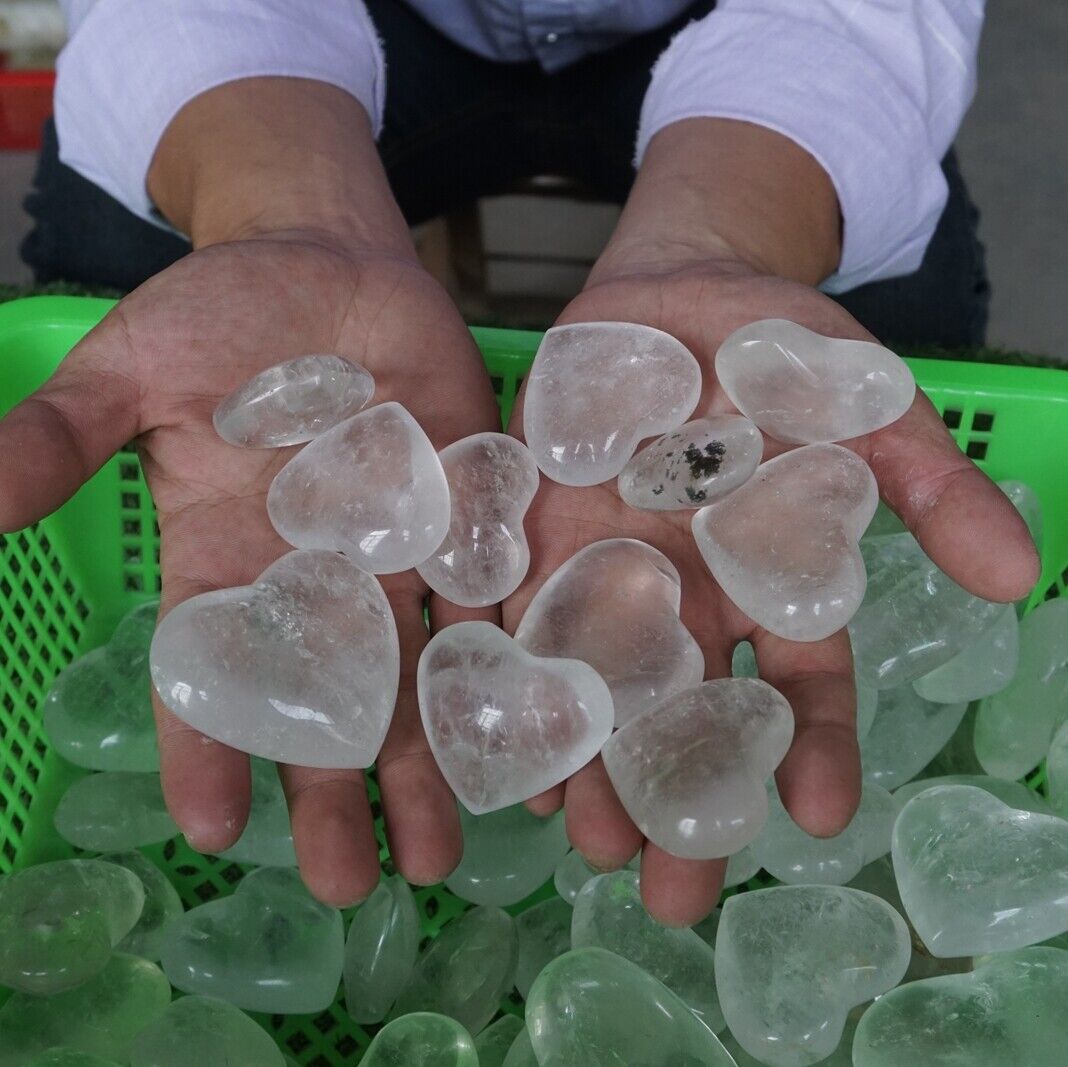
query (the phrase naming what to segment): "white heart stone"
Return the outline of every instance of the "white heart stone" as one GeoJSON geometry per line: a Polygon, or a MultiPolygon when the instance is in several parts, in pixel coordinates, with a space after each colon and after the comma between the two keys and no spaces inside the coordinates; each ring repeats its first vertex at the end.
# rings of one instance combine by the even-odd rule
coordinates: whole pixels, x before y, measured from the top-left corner
{"type": "Polygon", "coordinates": [[[1019,630],[1020,652],[1017,672],[1011,683],[999,692],[987,697],[980,703],[974,736],[975,752],[983,768],[990,774],[1015,780],[1029,772],[1045,755],[1053,735],[1068,716],[1068,596],[1041,603],[1021,621],[1019,630]]]}
{"type": "Polygon", "coordinates": [[[912,781],[895,790],[892,796],[899,813],[908,801],[926,790],[937,786],[958,785],[970,786],[981,789],[996,797],[1011,808],[1049,815],[1051,807],[1038,792],[1034,791],[1021,782],[1007,780],[979,774],[962,773],[939,776],[912,781]]]}
{"type": "Polygon", "coordinates": [[[772,1067],[800,1067],[823,1060],[837,1048],[850,1009],[892,989],[904,976],[910,957],[909,935],[904,921],[889,904],[867,893],[838,886],[784,886],[733,895],[723,905],[715,952],[716,985],[724,1015],[733,1036],[748,1053],[772,1067]]]}
{"type": "Polygon", "coordinates": [[[983,790],[961,785],[930,788],[909,801],[900,813],[893,831],[893,862],[902,900],[912,923],[933,955],[947,957],[1007,951],[1033,944],[1068,930],[1068,822],[1054,816],[1013,809],[983,790]]]}
{"type": "Polygon", "coordinates": [[[361,366],[336,355],[323,354],[302,356],[279,364],[262,371],[224,398],[214,412],[213,421],[217,433],[230,444],[253,448],[273,448],[306,442],[360,411],[372,397],[375,383],[372,375],[361,366]]]}
{"type": "Polygon", "coordinates": [[[701,369],[688,349],[671,335],[647,326],[615,321],[558,326],[546,331],[527,379],[523,417],[524,437],[541,471],[556,482],[576,486],[596,485],[620,474],[641,439],[671,431],[684,423],[696,406],[701,390],[701,369]]]}
{"type": "Polygon", "coordinates": [[[672,855],[694,860],[728,856],[754,841],[767,817],[766,781],[784,757],[793,737],[793,714],[785,698],[765,682],[753,679],[718,679],[669,698],[620,729],[605,743],[602,754],[607,772],[625,809],[647,838],[672,855]]]}
{"type": "Polygon", "coordinates": [[[699,549],[712,574],[732,601],[756,622],[777,636],[796,641],[819,641],[846,625],[865,597],[865,567],[857,544],[875,509],[879,495],[873,472],[855,454],[837,445],[823,444],[793,450],[761,465],[749,481],[725,499],[700,510],[693,518],[693,530],[699,549]]]}
{"type": "Polygon", "coordinates": [[[884,788],[869,780],[864,780],[859,808],[848,826],[837,836],[817,839],[800,828],[786,812],[773,782],[768,787],[769,815],[764,830],[751,847],[758,864],[779,880],[789,884],[821,884],[842,885],[854,878],[864,865],[889,852],[892,830],[897,811],[891,795],[884,788]]]}
{"type": "Polygon", "coordinates": [[[611,732],[614,713],[611,696],[603,680],[590,666],[578,660],[541,658],[531,655],[499,628],[487,622],[465,622],[444,628],[429,641],[419,660],[417,684],[420,710],[428,741],[441,770],[456,795],[472,814],[479,815],[521,802],[570,777],[594,757],[611,732]]]}
{"type": "Polygon", "coordinates": [[[763,453],[763,438],[754,424],[741,415],[719,415],[694,420],[663,436],[636,454],[628,463],[618,478],[619,495],[630,507],[652,510],[692,509],[706,505],[728,494],[749,479],[759,464],[763,453]]]}
{"type": "Polygon", "coordinates": [[[538,469],[528,449],[514,438],[500,433],[482,433],[456,441],[439,454],[448,483],[451,503],[450,527],[445,539],[416,570],[432,590],[454,603],[470,608],[499,603],[517,588],[529,569],[530,553],[522,522],[539,485],[538,469]]]}
{"type": "Polygon", "coordinates": [[[915,380],[907,365],[896,354],[873,342],[826,337],[788,320],[772,319],[750,323],[728,336],[716,354],[715,367],[717,378],[732,403],[766,433],[784,443],[813,444],[847,440],[870,433],[897,421],[911,406],[915,393],[915,380]]]}
{"type": "Polygon", "coordinates": [[[297,548],[342,551],[362,569],[377,574],[405,571],[428,559],[449,532],[450,504],[448,483],[439,458],[423,430],[406,409],[392,401],[357,414],[322,434],[295,456],[276,476],[267,494],[267,512],[277,533],[297,548]]]}
{"type": "Polygon", "coordinates": [[[236,748],[280,762],[307,767],[367,767],[375,760],[392,717],[399,680],[399,645],[392,612],[378,581],[344,557],[332,552],[291,552],[266,569],[254,585],[203,594],[181,603],[161,621],[151,648],[152,678],[164,703],[178,716],[208,736],[236,748]]]}
{"type": "Polygon", "coordinates": [[[1019,626],[1015,606],[1007,603],[987,631],[965,646],[951,659],[930,673],[922,676],[912,683],[915,690],[925,700],[949,704],[980,699],[1003,689],[1010,683],[1017,669],[1019,650],[1019,626]]]}
{"type": "Polygon", "coordinates": [[[938,754],[960,725],[968,706],[966,701],[957,704],[933,703],[922,698],[910,684],[879,692],[877,710],[873,723],[860,744],[864,775],[886,789],[892,790],[914,778],[938,754]]]}
{"type": "Polygon", "coordinates": [[[531,600],[516,630],[515,640],[533,655],[578,659],[590,665],[607,683],[615,706],[615,726],[621,726],[672,694],[699,684],[704,676],[704,658],[699,646],[680,620],[681,578],[671,561],[654,547],[634,539],[610,539],[596,542],[580,550],[552,574],[531,600]]]}

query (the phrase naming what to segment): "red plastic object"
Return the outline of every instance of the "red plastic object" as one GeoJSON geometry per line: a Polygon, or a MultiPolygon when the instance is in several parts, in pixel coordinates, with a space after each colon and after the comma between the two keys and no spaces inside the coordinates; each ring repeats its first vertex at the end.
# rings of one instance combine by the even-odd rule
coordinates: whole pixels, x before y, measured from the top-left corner
{"type": "Polygon", "coordinates": [[[50,70],[0,70],[0,150],[37,150],[40,146],[42,124],[52,114],[55,73],[50,70]]]}

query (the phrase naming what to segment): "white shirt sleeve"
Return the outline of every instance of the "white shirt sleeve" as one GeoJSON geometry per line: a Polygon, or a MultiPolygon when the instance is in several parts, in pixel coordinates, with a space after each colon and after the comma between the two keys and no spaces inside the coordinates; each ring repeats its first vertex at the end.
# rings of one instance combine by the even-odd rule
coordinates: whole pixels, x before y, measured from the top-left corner
{"type": "Polygon", "coordinates": [[[348,92],[365,107],[378,134],[384,103],[384,64],[377,36],[362,0],[62,0],[71,36],[57,63],[55,114],[61,160],[113,195],[140,217],[159,223],[146,188],[147,171],[167,125],[187,102],[209,89],[234,80],[258,76],[292,76],[327,82],[348,92]]]}
{"type": "Polygon", "coordinates": [[[826,170],[836,189],[844,221],[843,251],[839,269],[822,287],[837,293],[873,280],[910,273],[918,268],[946,202],[947,188],[940,166],[975,92],[977,46],[983,19],[982,0],[722,0],[713,13],[681,30],[658,61],[643,105],[637,147],[638,162],[655,133],[671,123],[691,117],[723,117],[748,121],[778,131],[804,147],[826,170]]]}

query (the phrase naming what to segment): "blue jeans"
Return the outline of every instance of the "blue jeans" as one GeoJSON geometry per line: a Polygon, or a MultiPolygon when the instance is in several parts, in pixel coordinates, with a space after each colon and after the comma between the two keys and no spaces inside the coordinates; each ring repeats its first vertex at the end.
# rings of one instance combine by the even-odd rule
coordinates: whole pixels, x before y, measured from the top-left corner
{"type": "MultiPolygon", "coordinates": [[[[478,197],[503,193],[523,179],[539,174],[556,174],[577,181],[594,197],[622,204],[633,181],[632,155],[640,108],[654,60],[683,23],[712,9],[711,0],[695,3],[682,19],[548,76],[535,64],[500,64],[483,59],[449,41],[399,0],[368,0],[389,59],[389,88],[380,150],[395,196],[409,223],[416,224],[478,197]]],[[[130,290],[189,251],[188,243],[137,218],[104,191],[59,162],[54,127],[49,122],[27,210],[36,222],[21,251],[39,282],[63,280],[130,290]]],[[[919,271],[907,276],[865,285],[835,298],[877,337],[896,344],[978,345],[984,340],[989,294],[982,248],[976,236],[977,215],[952,152],[943,163],[950,191],[949,201],[919,271]]]]}

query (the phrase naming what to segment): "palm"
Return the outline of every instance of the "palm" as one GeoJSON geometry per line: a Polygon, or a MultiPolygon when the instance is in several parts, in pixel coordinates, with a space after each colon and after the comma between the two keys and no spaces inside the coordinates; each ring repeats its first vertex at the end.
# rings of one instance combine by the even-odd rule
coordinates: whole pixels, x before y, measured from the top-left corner
{"type": "MultiPolygon", "coordinates": [[[[795,709],[795,742],[776,776],[785,803],[802,827],[818,835],[835,834],[849,821],[859,796],[860,768],[854,723],[855,705],[848,640],[844,631],[818,643],[800,645],[780,639],[758,627],[732,604],[708,573],[690,531],[691,512],[641,512],[622,503],[612,481],[590,489],[574,489],[544,479],[527,519],[533,562],[530,578],[504,606],[504,626],[513,631],[531,597],[547,576],[586,544],[608,537],[634,537],[654,545],[676,565],[682,580],[681,617],[704,651],[707,677],[727,677],[734,646],[743,639],[754,643],[762,675],[784,693],[795,709]]],[[[1034,581],[1035,558],[1025,530],[1008,503],[957,450],[925,397],[919,396],[911,411],[894,427],[847,443],[873,467],[884,498],[910,525],[934,559],[962,583],[990,598],[1007,600],[1022,595],[1034,581]],[[972,519],[980,512],[1003,551],[996,571],[984,560],[982,533],[972,519]]],[[[784,280],[735,270],[689,265],[667,273],[639,273],[593,285],[568,305],[559,322],[626,320],[654,326],[678,337],[693,351],[702,367],[704,386],[697,413],[733,410],[714,377],[714,355],[724,338],[739,326],[764,318],[789,318],[827,335],[861,338],[869,336],[844,310],[816,291],[784,280]]],[[[609,867],[625,862],[642,844],[641,836],[623,812],[599,760],[534,804],[544,813],[564,802],[571,841],[597,865],[609,867]]],[[[725,861],[681,861],[646,843],[643,854],[642,891],[649,908],[667,921],[694,922],[707,912],[719,894],[725,861]]],[[[782,450],[771,442],[766,454],[782,450]]]]}

